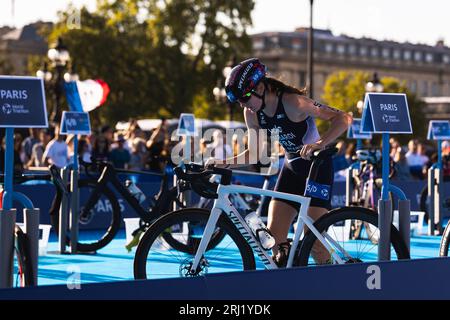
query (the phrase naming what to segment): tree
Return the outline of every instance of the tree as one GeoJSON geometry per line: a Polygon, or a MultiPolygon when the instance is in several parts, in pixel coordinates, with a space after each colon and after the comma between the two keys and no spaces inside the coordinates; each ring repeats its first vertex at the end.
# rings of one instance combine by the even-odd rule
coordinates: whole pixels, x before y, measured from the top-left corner
{"type": "Polygon", "coordinates": [[[13,68],[12,66],[3,54],[0,54],[0,74],[7,75],[12,74],[13,72],[13,68]]]}
{"type": "MultiPolygon", "coordinates": [[[[346,112],[351,112],[354,117],[362,117],[357,108],[357,103],[364,98],[365,92],[365,84],[372,78],[371,74],[360,71],[349,72],[345,71],[340,71],[330,75],[325,82],[324,91],[322,98],[326,104],[337,108],[346,112]]],[[[419,138],[426,138],[426,127],[420,119],[424,119],[424,115],[423,111],[425,103],[414,94],[408,90],[405,83],[393,77],[383,77],[380,80],[384,88],[383,92],[392,93],[406,93],[407,97],[413,130],[414,137],[419,138]]],[[[318,129],[322,132],[327,129],[328,123],[318,119],[318,129]]],[[[398,135],[397,138],[403,143],[411,139],[411,135],[398,135]]],[[[375,141],[380,139],[376,136],[375,141]]]]}
{"type": "Polygon", "coordinates": [[[222,77],[222,69],[236,52],[245,56],[251,50],[251,41],[245,30],[251,25],[251,11],[254,5],[254,0],[247,0],[235,2],[222,0],[218,1],[186,0],[181,1],[135,0],[97,0],[97,10],[90,12],[84,7],[80,12],[81,29],[72,29],[65,23],[73,13],[72,6],[60,13],[59,20],[49,37],[49,43],[55,42],[60,35],[68,47],[81,79],[92,78],[102,78],[110,85],[111,93],[105,106],[93,111],[93,115],[101,121],[113,122],[131,117],[149,117],[170,116],[177,117],[182,112],[191,112],[209,114],[216,114],[212,109],[217,105],[213,100],[212,89],[222,77]],[[193,110],[193,105],[204,110],[193,110]]]}

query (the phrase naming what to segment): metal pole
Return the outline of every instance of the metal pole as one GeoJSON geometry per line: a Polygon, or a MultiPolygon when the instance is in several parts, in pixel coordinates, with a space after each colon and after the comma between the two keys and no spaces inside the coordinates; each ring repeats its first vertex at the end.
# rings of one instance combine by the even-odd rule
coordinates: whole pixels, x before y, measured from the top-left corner
{"type": "Polygon", "coordinates": [[[438,150],[438,168],[435,172],[436,189],[435,192],[435,203],[434,208],[435,212],[434,216],[435,220],[435,227],[438,234],[443,234],[442,223],[443,203],[441,200],[444,196],[444,187],[443,189],[444,183],[443,171],[442,156],[442,140],[438,140],[437,144],[438,150]]]}
{"type": "Polygon", "coordinates": [[[79,223],[78,225],[79,217],[79,199],[78,180],[79,176],[78,165],[78,160],[77,156],[78,152],[78,137],[79,136],[75,135],[74,140],[74,160],[73,167],[71,173],[71,215],[70,213],[71,221],[71,253],[74,254],[77,252],[77,248],[79,228],[79,223]]]}
{"type": "Polygon", "coordinates": [[[14,128],[6,128],[5,131],[6,146],[4,160],[5,166],[4,170],[5,174],[4,179],[4,191],[2,201],[2,210],[0,210],[0,288],[5,288],[12,287],[13,278],[12,274],[13,270],[14,238],[14,229],[16,218],[16,210],[12,209],[13,197],[13,186],[14,164],[14,128]]]}
{"type": "Polygon", "coordinates": [[[35,285],[38,285],[38,268],[39,246],[39,223],[40,209],[24,209],[24,219],[25,231],[28,238],[29,244],[29,248],[31,267],[35,285]]]}
{"type": "Polygon", "coordinates": [[[363,146],[362,139],[357,139],[356,144],[356,148],[357,152],[358,150],[362,150],[363,148],[363,146]]]}
{"type": "Polygon", "coordinates": [[[354,200],[352,199],[353,182],[352,176],[353,174],[353,170],[351,165],[347,170],[346,168],[346,191],[345,206],[350,206],[350,202],[354,200]]]}
{"type": "Polygon", "coordinates": [[[399,215],[399,231],[402,238],[407,247],[409,252],[410,252],[410,237],[411,227],[410,206],[410,200],[399,200],[399,211],[398,209],[399,215]]]}
{"type": "Polygon", "coordinates": [[[64,66],[56,66],[57,73],[57,77],[55,81],[55,85],[54,89],[55,95],[54,109],[53,107],[52,117],[51,117],[53,122],[59,122],[60,118],[59,109],[60,105],[60,101],[63,89],[63,72],[64,66]]]}
{"type": "Polygon", "coordinates": [[[443,204],[441,200],[441,195],[443,195],[443,186],[444,182],[443,177],[443,170],[439,168],[435,168],[437,169],[434,169],[435,173],[435,177],[434,182],[435,180],[434,199],[434,219],[435,235],[439,235],[443,233],[442,226],[442,220],[443,204]]]}
{"type": "Polygon", "coordinates": [[[308,56],[307,60],[308,76],[308,85],[307,85],[309,93],[309,98],[313,99],[314,95],[313,70],[313,19],[313,4],[314,0],[310,0],[310,24],[308,36],[308,56]]]}
{"type": "Polygon", "coordinates": [[[382,133],[382,178],[383,182],[382,191],[382,199],[378,201],[379,216],[378,217],[378,224],[380,232],[380,235],[378,251],[378,258],[380,261],[385,260],[390,260],[390,229],[392,218],[392,204],[389,198],[389,167],[390,163],[389,150],[389,133],[382,133]]]}
{"type": "Polygon", "coordinates": [[[378,202],[378,206],[379,214],[378,220],[380,233],[379,239],[378,254],[378,260],[381,261],[386,260],[390,260],[390,232],[392,217],[392,202],[389,200],[384,200],[380,199],[378,202]]]}
{"type": "MultiPolygon", "coordinates": [[[[59,244],[59,251],[61,254],[66,253],[67,236],[68,222],[68,194],[63,189],[63,193],[61,201],[61,205],[59,213],[59,236],[58,240],[59,244]]],[[[69,169],[65,168],[61,170],[62,179],[64,186],[67,186],[68,182],[69,169]]]]}
{"type": "Polygon", "coordinates": [[[8,288],[12,287],[13,283],[13,274],[14,240],[14,231],[16,220],[16,209],[12,209],[6,210],[2,209],[0,212],[0,280],[0,288],[8,288]]]}
{"type": "Polygon", "coordinates": [[[428,195],[429,203],[428,208],[429,218],[428,235],[434,235],[435,225],[435,217],[434,219],[435,211],[435,179],[435,170],[433,165],[428,171],[428,195]]]}
{"type": "Polygon", "coordinates": [[[13,196],[13,186],[14,164],[14,128],[5,128],[6,147],[4,161],[5,165],[5,169],[4,184],[5,189],[3,196],[3,209],[8,210],[12,208],[13,196]]]}

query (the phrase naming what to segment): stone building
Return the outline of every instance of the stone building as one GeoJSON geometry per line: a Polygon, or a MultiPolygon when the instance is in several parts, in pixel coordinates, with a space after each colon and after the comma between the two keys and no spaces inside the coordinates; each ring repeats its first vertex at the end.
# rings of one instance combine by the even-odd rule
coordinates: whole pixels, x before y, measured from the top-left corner
{"type": "Polygon", "coordinates": [[[16,75],[29,75],[27,69],[30,55],[38,55],[46,57],[48,48],[46,40],[38,33],[39,28],[43,26],[46,23],[38,22],[27,25],[22,28],[14,29],[6,27],[0,28],[0,58],[4,59],[8,65],[12,68],[11,74],[16,75]]]}
{"type": "MultiPolygon", "coordinates": [[[[358,70],[371,73],[377,72],[380,77],[394,77],[406,82],[408,88],[422,98],[437,97],[450,97],[450,48],[445,46],[441,40],[435,46],[387,41],[381,41],[365,38],[354,38],[343,35],[336,36],[329,30],[314,29],[314,99],[321,99],[325,82],[328,76],[333,72],[343,70],[347,71],[358,70]]],[[[252,35],[253,49],[253,54],[266,63],[271,73],[294,86],[301,87],[305,86],[307,74],[307,50],[308,28],[299,28],[292,32],[266,32],[252,35]]],[[[450,98],[438,100],[440,106],[436,106],[437,102],[432,99],[424,99],[430,108],[426,114],[429,119],[450,119],[450,103],[441,102],[450,100],[450,98]]]]}

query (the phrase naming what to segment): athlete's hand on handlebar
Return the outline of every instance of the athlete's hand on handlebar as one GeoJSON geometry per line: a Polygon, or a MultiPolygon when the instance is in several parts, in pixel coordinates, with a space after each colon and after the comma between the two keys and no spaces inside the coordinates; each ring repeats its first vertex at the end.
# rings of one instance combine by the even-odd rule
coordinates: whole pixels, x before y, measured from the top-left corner
{"type": "Polygon", "coordinates": [[[225,169],[229,167],[229,164],[223,164],[224,160],[221,160],[210,157],[208,160],[206,160],[204,165],[205,169],[220,168],[221,168],[225,169]]]}
{"type": "Polygon", "coordinates": [[[321,145],[316,143],[314,144],[307,144],[303,145],[303,146],[299,152],[300,157],[306,160],[311,160],[311,156],[313,155],[314,151],[321,150],[325,148],[321,145]]]}
{"type": "Polygon", "coordinates": [[[211,157],[212,158],[207,159],[205,162],[204,167],[206,168],[210,168],[216,165],[216,162],[217,160],[211,157]]]}

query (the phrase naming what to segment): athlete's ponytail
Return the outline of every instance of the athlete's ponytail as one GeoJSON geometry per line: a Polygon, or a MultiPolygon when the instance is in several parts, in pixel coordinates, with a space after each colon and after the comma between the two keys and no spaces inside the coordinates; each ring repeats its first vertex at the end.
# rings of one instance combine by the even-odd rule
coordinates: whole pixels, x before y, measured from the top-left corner
{"type": "Polygon", "coordinates": [[[294,87],[286,84],[279,80],[271,77],[264,77],[263,81],[268,90],[277,94],[281,92],[298,94],[299,95],[306,95],[307,91],[306,88],[300,89],[294,87]]]}

